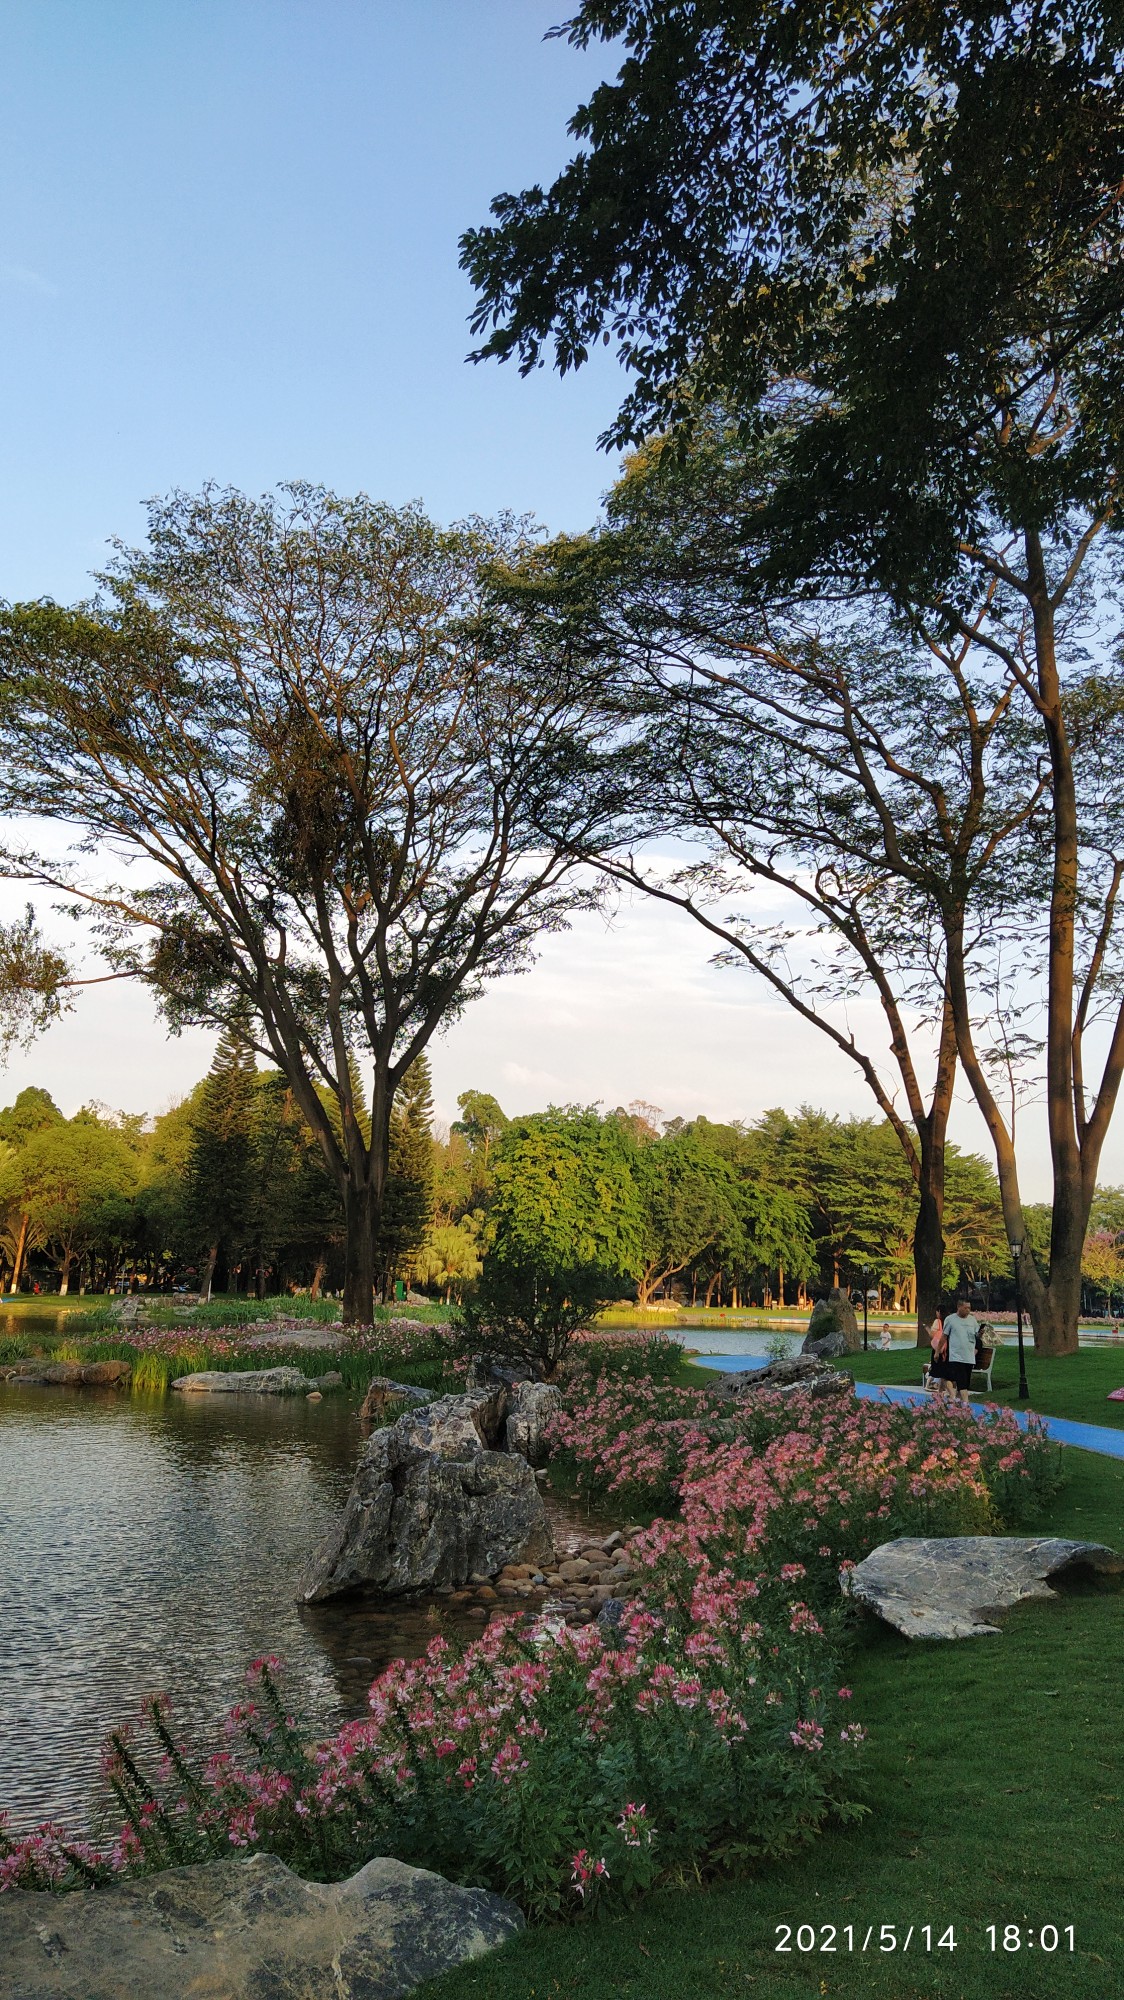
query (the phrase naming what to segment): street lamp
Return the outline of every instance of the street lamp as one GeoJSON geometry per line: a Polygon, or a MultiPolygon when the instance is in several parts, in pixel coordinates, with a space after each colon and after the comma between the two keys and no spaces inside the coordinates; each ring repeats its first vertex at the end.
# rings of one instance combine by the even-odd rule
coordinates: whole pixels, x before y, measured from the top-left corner
{"type": "Polygon", "coordinates": [[[868,1264],[864,1264],[863,1269],[863,1342],[864,1352],[868,1350],[868,1306],[869,1274],[870,1268],[868,1264]]]}
{"type": "Polygon", "coordinates": [[[1023,1246],[1021,1242],[1013,1242],[1011,1246],[1014,1263],[1018,1350],[1019,1358],[1019,1377],[1018,1400],[1026,1402],[1029,1398],[1029,1390],[1026,1378],[1020,1276],[1020,1263],[1023,1246]]]}

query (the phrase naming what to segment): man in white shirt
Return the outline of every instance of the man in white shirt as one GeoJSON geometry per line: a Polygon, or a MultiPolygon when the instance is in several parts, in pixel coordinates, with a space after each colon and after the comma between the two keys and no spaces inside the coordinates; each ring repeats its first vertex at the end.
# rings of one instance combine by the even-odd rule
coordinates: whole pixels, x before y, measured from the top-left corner
{"type": "Polygon", "coordinates": [[[970,1310],[970,1301],[961,1297],[957,1302],[956,1312],[948,1316],[943,1324],[948,1343],[948,1376],[960,1400],[967,1405],[972,1372],[975,1364],[979,1323],[970,1310]]]}

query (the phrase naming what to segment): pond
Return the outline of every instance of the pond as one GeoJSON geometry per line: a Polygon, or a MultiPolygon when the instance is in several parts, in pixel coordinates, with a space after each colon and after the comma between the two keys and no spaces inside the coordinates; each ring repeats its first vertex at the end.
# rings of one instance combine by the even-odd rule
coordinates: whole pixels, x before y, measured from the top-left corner
{"type": "MultiPolygon", "coordinates": [[[[106,1728],[133,1717],[144,1694],[166,1689],[173,1701],[179,1734],[213,1748],[221,1717],[242,1692],[243,1669],[258,1654],[275,1651],[285,1659],[295,1704],[318,1733],[364,1711],[370,1679],[393,1657],[419,1653],[437,1629],[438,1612],[449,1627],[458,1621],[440,1601],[389,1606],[360,1598],[312,1608],[295,1603],[301,1573],[347,1493],[361,1439],[355,1405],[340,1395],[311,1406],[302,1399],[126,1396],[104,1392],[0,1388],[0,1519],[4,1527],[0,1569],[0,1802],[21,1829],[55,1816],[75,1830],[98,1823],[98,1753],[106,1728]]],[[[461,1630],[482,1629],[461,1617],[461,1630]]]]}

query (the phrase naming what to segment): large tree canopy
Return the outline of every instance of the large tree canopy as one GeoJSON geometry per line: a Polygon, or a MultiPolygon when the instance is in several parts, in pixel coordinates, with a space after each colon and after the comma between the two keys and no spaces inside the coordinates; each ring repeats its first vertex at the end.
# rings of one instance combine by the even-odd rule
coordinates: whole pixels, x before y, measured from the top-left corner
{"type": "Polygon", "coordinates": [[[787,0],[586,0],[562,31],[578,46],[619,39],[628,51],[616,80],[602,85],[570,121],[580,149],[553,185],[497,198],[492,225],[467,232],[461,258],[479,293],[474,329],[492,329],[479,355],[516,356],[526,372],[549,351],[561,371],[580,365],[600,339],[614,341],[635,382],[607,441],[634,442],[716,400],[763,417],[780,401],[816,421],[815,451],[806,461],[822,496],[810,526],[817,535],[828,507],[882,519],[875,560],[892,569],[891,551],[931,566],[935,519],[957,540],[979,510],[982,479],[1022,517],[1030,487],[1042,518],[1064,506],[1077,486],[1101,496],[1106,443],[1114,457],[1124,408],[1124,363],[1116,336],[1121,304],[1121,191],[1124,184],[1124,20],[1109,0],[996,0],[985,6],[883,1],[793,7],[787,0]],[[1016,465],[997,415],[1012,416],[1011,387],[1023,383],[1028,413],[1051,394],[1057,364],[1067,372],[1073,423],[1030,465],[1016,465]]]}
{"type": "Polygon", "coordinates": [[[152,506],[147,547],[120,551],[95,604],[72,611],[45,604],[16,607],[0,619],[0,809],[76,829],[87,852],[84,866],[9,850],[5,873],[61,889],[97,917],[101,941],[118,970],[148,980],[172,1022],[223,1026],[238,1005],[254,1020],[257,1048],[284,1073],[338,1188],[347,1221],[346,1316],[369,1320],[395,1088],[435,1031],[494,975],[525,964],[536,941],[590,893],[576,886],[568,854],[542,846],[542,803],[588,724],[580,693],[517,647],[497,619],[485,620],[487,565],[518,554],[522,531],[508,522],[440,531],[416,507],[399,511],[300,484],[258,501],[215,489],[152,506]],[[114,857],[135,865],[125,882],[110,877],[114,857]]]}
{"type": "MultiPolygon", "coordinates": [[[[680,449],[704,425],[728,425],[739,439],[768,439],[770,476],[748,499],[735,539],[758,605],[879,595],[921,644],[989,654],[1033,725],[1026,766],[1043,777],[1042,884],[1046,954],[1045,1088],[1054,1188],[1049,1276],[1025,1261],[1036,1336],[1054,1351],[1076,1348],[1081,1254],[1101,1145],[1124,1071],[1124,1010],[1111,1009],[1107,1061],[1090,1087],[1079,1048],[1114,941],[1121,848],[1116,829],[1083,818],[1082,782],[1122,701],[1114,675],[1084,676],[1090,642],[1108,655],[1114,628],[1096,617],[1117,589],[1118,477],[1123,429],[1124,16],[1111,4],[890,5],[789,7],[776,0],[588,0],[567,28],[575,42],[619,36],[629,51],[620,73],[572,121],[584,147],[553,187],[495,203],[496,225],[464,239],[464,262],[479,287],[478,327],[494,326],[483,352],[537,364],[550,342],[560,368],[580,363],[597,337],[615,341],[636,382],[609,441],[671,431],[680,449]]],[[[979,1046],[971,997],[970,941],[961,922],[944,921],[937,982],[955,1029],[956,1052],[993,1139],[1010,1240],[1026,1239],[1013,1129],[979,1046]]]]}

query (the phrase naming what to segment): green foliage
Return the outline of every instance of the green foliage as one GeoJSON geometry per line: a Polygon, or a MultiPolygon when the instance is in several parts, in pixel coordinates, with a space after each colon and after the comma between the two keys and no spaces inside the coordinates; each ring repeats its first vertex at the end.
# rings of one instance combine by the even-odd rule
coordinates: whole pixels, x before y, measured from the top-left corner
{"type": "Polygon", "coordinates": [[[501,1257],[493,1252],[485,1257],[480,1281],[462,1309],[461,1320],[468,1351],[481,1350],[494,1358],[525,1363],[546,1380],[553,1378],[573,1338],[617,1292],[620,1274],[591,1265],[549,1266],[528,1253],[501,1257]]]}
{"type": "Polygon", "coordinates": [[[219,1040],[212,1066],[193,1107],[191,1142],[186,1165],[184,1196],[184,1221],[194,1248],[205,1259],[207,1275],[203,1289],[209,1292],[215,1260],[222,1254],[232,1263],[246,1236],[250,1210],[256,1067],[243,1013],[234,1019],[219,1040]]]}
{"type": "Polygon", "coordinates": [[[645,1213],[633,1170],[633,1150],[616,1120],[600,1118],[594,1110],[552,1107],[549,1111],[511,1122],[493,1159],[494,1196],[489,1221],[491,1255],[500,1263],[524,1262],[547,1272],[589,1268],[619,1282],[639,1269],[645,1213]]]}
{"type": "Polygon", "coordinates": [[[383,1298],[389,1297],[396,1277],[410,1274],[416,1267],[434,1217],[434,1177],[431,1074],[428,1060],[423,1054],[416,1059],[399,1084],[391,1117],[388,1174],[376,1248],[383,1298]]]}

